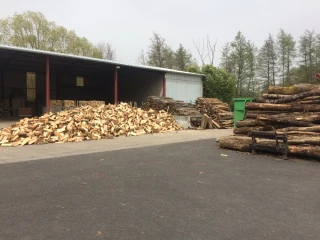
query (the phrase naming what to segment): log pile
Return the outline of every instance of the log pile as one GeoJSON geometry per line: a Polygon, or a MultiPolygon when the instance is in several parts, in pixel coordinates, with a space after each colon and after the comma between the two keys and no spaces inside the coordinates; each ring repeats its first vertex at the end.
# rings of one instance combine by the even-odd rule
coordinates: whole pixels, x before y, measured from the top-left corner
{"type": "MultiPolygon", "coordinates": [[[[50,100],[50,107],[60,107],[64,109],[67,108],[74,107],[72,108],[76,107],[75,101],[73,100],[50,100]]],[[[82,106],[84,106],[83,104],[82,106]]]]}
{"type": "MultiPolygon", "coordinates": [[[[298,156],[305,157],[309,157],[313,158],[320,159],[320,145],[319,136],[310,138],[309,141],[301,140],[299,138],[288,135],[288,142],[289,143],[288,150],[288,154],[298,156]]],[[[221,148],[229,149],[244,152],[250,152],[249,145],[251,142],[251,138],[246,136],[234,135],[236,136],[230,136],[222,138],[217,140],[221,148]]],[[[265,145],[274,146],[274,141],[268,140],[257,139],[257,143],[265,145]]]]}
{"type": "Polygon", "coordinates": [[[185,116],[189,116],[191,120],[191,125],[194,127],[199,127],[201,124],[203,116],[197,109],[193,104],[181,101],[166,97],[151,96],[149,97],[148,97],[147,101],[143,103],[142,108],[142,109],[146,110],[153,109],[157,111],[165,111],[173,115],[185,116]]]}
{"type": "Polygon", "coordinates": [[[56,114],[50,113],[40,117],[30,118],[26,118],[21,120],[15,124],[0,130],[0,142],[1,146],[20,146],[38,144],[54,143],[79,142],[86,140],[96,140],[115,137],[120,135],[133,136],[181,130],[181,127],[177,125],[172,116],[166,112],[162,111],[158,112],[151,110],[145,111],[139,108],[133,108],[127,104],[120,104],[118,105],[102,105],[98,107],[85,106],[66,111],[62,111],[56,114]]]}
{"type": "Polygon", "coordinates": [[[320,158],[320,106],[319,102],[320,98],[320,85],[310,84],[300,84],[288,87],[270,86],[267,94],[262,94],[257,100],[257,102],[248,102],[246,105],[246,111],[245,120],[236,123],[237,128],[234,131],[235,136],[225,139],[220,145],[220,147],[238,150],[249,150],[243,145],[247,145],[251,138],[241,138],[241,135],[246,135],[252,131],[273,131],[277,133],[283,133],[288,135],[289,153],[299,155],[320,158]]]}
{"type": "Polygon", "coordinates": [[[50,107],[62,107],[63,105],[63,100],[50,100],[50,107]]]}
{"type": "Polygon", "coordinates": [[[91,100],[89,101],[78,101],[78,106],[86,106],[97,107],[101,105],[103,105],[106,103],[103,101],[91,100]]]}
{"type": "Polygon", "coordinates": [[[66,107],[75,107],[76,105],[75,104],[75,100],[63,100],[63,106],[66,107]]]}
{"type": "Polygon", "coordinates": [[[196,103],[196,107],[201,112],[199,113],[206,114],[213,119],[212,120],[216,122],[218,124],[214,124],[216,128],[233,128],[234,120],[233,122],[234,117],[228,105],[229,104],[224,103],[218,99],[216,98],[197,98],[196,103]]]}
{"type": "Polygon", "coordinates": [[[171,114],[175,114],[183,116],[187,116],[191,114],[198,113],[199,113],[193,104],[184,102],[179,100],[175,100],[171,98],[167,97],[149,96],[151,97],[148,97],[147,101],[143,103],[142,109],[147,110],[152,109],[158,111],[162,111],[160,110],[166,111],[171,114]]]}
{"type": "Polygon", "coordinates": [[[0,117],[6,117],[11,115],[11,110],[9,102],[9,99],[0,99],[0,117]]]}
{"type": "Polygon", "coordinates": [[[74,109],[76,107],[75,102],[74,100],[50,100],[50,111],[54,113],[55,113],[59,112],[63,110],[67,110],[74,109]]]}

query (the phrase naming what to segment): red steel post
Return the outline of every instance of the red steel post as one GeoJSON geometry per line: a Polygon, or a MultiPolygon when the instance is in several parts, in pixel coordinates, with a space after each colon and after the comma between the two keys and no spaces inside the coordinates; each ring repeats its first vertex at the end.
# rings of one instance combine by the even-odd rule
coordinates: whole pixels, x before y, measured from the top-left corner
{"type": "Polygon", "coordinates": [[[49,56],[47,56],[46,59],[46,112],[50,112],[50,75],[49,60],[49,56]]]}
{"type": "Polygon", "coordinates": [[[114,104],[118,104],[118,78],[117,67],[115,68],[114,77],[114,104]]]}
{"type": "Polygon", "coordinates": [[[165,97],[166,97],[166,78],[164,73],[163,78],[163,89],[162,96],[165,97]]]}

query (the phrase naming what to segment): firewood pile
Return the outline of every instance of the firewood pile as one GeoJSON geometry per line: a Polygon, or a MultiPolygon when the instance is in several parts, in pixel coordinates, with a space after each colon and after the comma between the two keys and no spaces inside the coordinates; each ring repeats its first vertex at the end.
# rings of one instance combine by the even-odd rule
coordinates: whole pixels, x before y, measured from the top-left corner
{"type": "MultiPolygon", "coordinates": [[[[220,147],[243,151],[248,151],[248,145],[252,138],[240,135],[247,135],[252,131],[273,131],[280,134],[286,134],[288,138],[289,153],[292,154],[320,158],[320,85],[308,84],[299,84],[288,87],[270,86],[267,94],[262,94],[257,100],[257,102],[248,102],[246,105],[246,111],[245,120],[236,123],[237,128],[233,130],[236,136],[226,138],[220,142],[220,147]]],[[[264,144],[268,144],[268,140],[261,140],[264,144]]]]}
{"type": "Polygon", "coordinates": [[[57,114],[49,113],[40,117],[30,118],[26,118],[21,120],[15,124],[0,130],[0,142],[1,146],[20,146],[38,144],[54,143],[79,142],[86,140],[96,140],[116,137],[121,135],[128,136],[133,136],[181,130],[181,128],[174,120],[171,115],[163,111],[157,112],[153,110],[145,111],[139,108],[133,108],[127,104],[121,104],[117,105],[102,105],[98,107],[86,106],[81,107],[70,110],[58,112],[57,114]]]}
{"type": "Polygon", "coordinates": [[[153,109],[157,111],[165,111],[171,114],[181,116],[190,116],[192,126],[195,127],[199,127],[201,124],[203,116],[197,109],[193,104],[178,100],[175,100],[171,98],[165,97],[152,96],[148,97],[147,101],[143,103],[142,108],[142,109],[146,110],[153,109]]]}
{"type": "Polygon", "coordinates": [[[103,101],[91,100],[89,101],[78,101],[78,106],[86,106],[97,107],[101,105],[103,105],[106,103],[103,101]]]}
{"type": "Polygon", "coordinates": [[[9,99],[0,99],[0,117],[6,117],[11,115],[11,111],[9,103],[9,99]]]}
{"type": "Polygon", "coordinates": [[[234,117],[233,113],[230,109],[228,105],[229,104],[224,103],[220,100],[216,98],[197,98],[196,102],[196,106],[200,113],[205,114],[212,118],[214,126],[217,128],[233,128],[234,120],[233,122],[234,117]]]}
{"type": "Polygon", "coordinates": [[[50,107],[62,107],[62,100],[50,100],[50,107]]]}
{"type": "MultiPolygon", "coordinates": [[[[75,102],[74,100],[50,100],[50,111],[56,114],[56,113],[61,111],[63,110],[67,110],[74,109],[76,107],[75,102]]],[[[46,112],[46,108],[44,108],[44,112],[46,112]]]]}
{"type": "Polygon", "coordinates": [[[50,106],[53,107],[73,107],[77,106],[75,104],[75,100],[50,100],[50,106]]]}
{"type": "Polygon", "coordinates": [[[77,107],[76,105],[76,101],[74,100],[63,100],[63,110],[71,110],[77,107]]]}

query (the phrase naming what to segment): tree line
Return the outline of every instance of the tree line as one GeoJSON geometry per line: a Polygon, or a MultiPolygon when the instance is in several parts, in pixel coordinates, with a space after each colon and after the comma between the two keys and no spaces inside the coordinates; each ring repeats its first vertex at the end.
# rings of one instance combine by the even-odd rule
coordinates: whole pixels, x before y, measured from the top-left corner
{"type": "MultiPolygon", "coordinates": [[[[320,71],[320,35],[314,31],[306,30],[296,41],[291,34],[281,29],[275,37],[270,33],[264,41],[263,45],[259,48],[251,41],[247,40],[241,31],[237,33],[233,41],[225,43],[221,50],[221,59],[218,67],[213,66],[213,61],[216,49],[216,43],[212,44],[209,38],[204,38],[202,42],[194,45],[201,61],[201,66],[198,66],[190,52],[181,45],[175,52],[166,44],[164,39],[158,34],[154,33],[146,56],[142,53],[145,61],[140,61],[141,57],[138,59],[140,63],[154,66],[171,68],[181,70],[187,70],[196,71],[200,73],[208,73],[207,69],[210,64],[216,71],[208,71],[212,73],[220,71],[230,74],[225,76],[225,81],[229,81],[231,75],[234,81],[234,96],[241,97],[255,97],[271,85],[290,85],[300,83],[315,83],[314,75],[320,71]]],[[[204,94],[210,90],[205,89],[204,94]]],[[[205,97],[213,97],[210,94],[205,97]]]]}
{"type": "MultiPolygon", "coordinates": [[[[290,85],[298,83],[313,83],[315,74],[320,71],[320,34],[307,29],[297,40],[291,34],[281,29],[276,35],[269,34],[264,41],[263,45],[259,47],[245,37],[240,30],[233,40],[224,44],[221,50],[221,57],[219,65],[214,67],[214,62],[216,50],[216,41],[214,42],[207,36],[197,43],[193,41],[194,46],[200,61],[199,65],[190,51],[181,44],[174,50],[159,33],[153,33],[149,45],[146,50],[142,50],[137,60],[139,64],[200,73],[206,75],[204,83],[204,97],[219,97],[230,103],[232,96],[241,97],[255,97],[271,85],[290,85]]],[[[10,45],[91,57],[112,60],[116,60],[115,50],[109,42],[101,42],[97,44],[91,43],[87,38],[77,36],[75,32],[48,20],[42,13],[29,11],[19,14],[15,14],[6,18],[0,19],[0,44],[10,45]]]]}
{"type": "Polygon", "coordinates": [[[235,77],[237,90],[236,96],[254,96],[267,88],[271,85],[290,85],[298,83],[315,83],[314,75],[320,71],[320,35],[307,29],[299,38],[297,42],[291,34],[286,32],[281,28],[275,38],[270,34],[265,40],[262,46],[258,48],[251,42],[245,39],[244,35],[239,31],[233,42],[225,44],[222,50],[222,57],[220,65],[235,77]]]}
{"type": "Polygon", "coordinates": [[[146,53],[143,49],[138,59],[138,63],[144,65],[154,66],[159,67],[179,70],[183,71],[187,71],[189,66],[196,64],[196,60],[193,58],[191,53],[180,44],[179,45],[178,49],[174,50],[167,44],[165,39],[161,35],[157,33],[153,33],[153,35],[150,40],[150,44],[146,53]]]}
{"type": "Polygon", "coordinates": [[[57,25],[55,22],[49,21],[46,18],[42,13],[29,11],[19,14],[17,13],[4,19],[0,19],[0,44],[11,45],[15,46],[63,53],[111,60],[115,60],[115,50],[109,42],[101,42],[95,45],[86,38],[77,36],[75,31],[66,29],[65,27],[57,25]]]}

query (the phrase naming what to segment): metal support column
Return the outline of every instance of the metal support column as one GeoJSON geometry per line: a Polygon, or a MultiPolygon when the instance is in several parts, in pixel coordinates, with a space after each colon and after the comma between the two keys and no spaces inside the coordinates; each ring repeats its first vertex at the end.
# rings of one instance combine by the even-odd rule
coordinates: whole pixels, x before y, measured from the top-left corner
{"type": "Polygon", "coordinates": [[[59,93],[60,79],[60,74],[58,74],[56,78],[56,99],[60,99],[59,96],[60,98],[59,93]]]}
{"type": "Polygon", "coordinates": [[[118,104],[118,67],[119,69],[118,65],[115,69],[114,76],[114,104],[118,104]]]}
{"type": "Polygon", "coordinates": [[[166,78],[164,73],[163,78],[163,87],[162,96],[165,97],[166,97],[166,78]]]}
{"type": "Polygon", "coordinates": [[[0,76],[1,90],[1,92],[2,90],[1,95],[4,100],[5,89],[4,86],[5,88],[4,83],[4,72],[3,68],[0,68],[0,76]]]}
{"type": "Polygon", "coordinates": [[[50,112],[50,73],[49,60],[49,56],[47,56],[46,59],[46,112],[50,112]]]}

